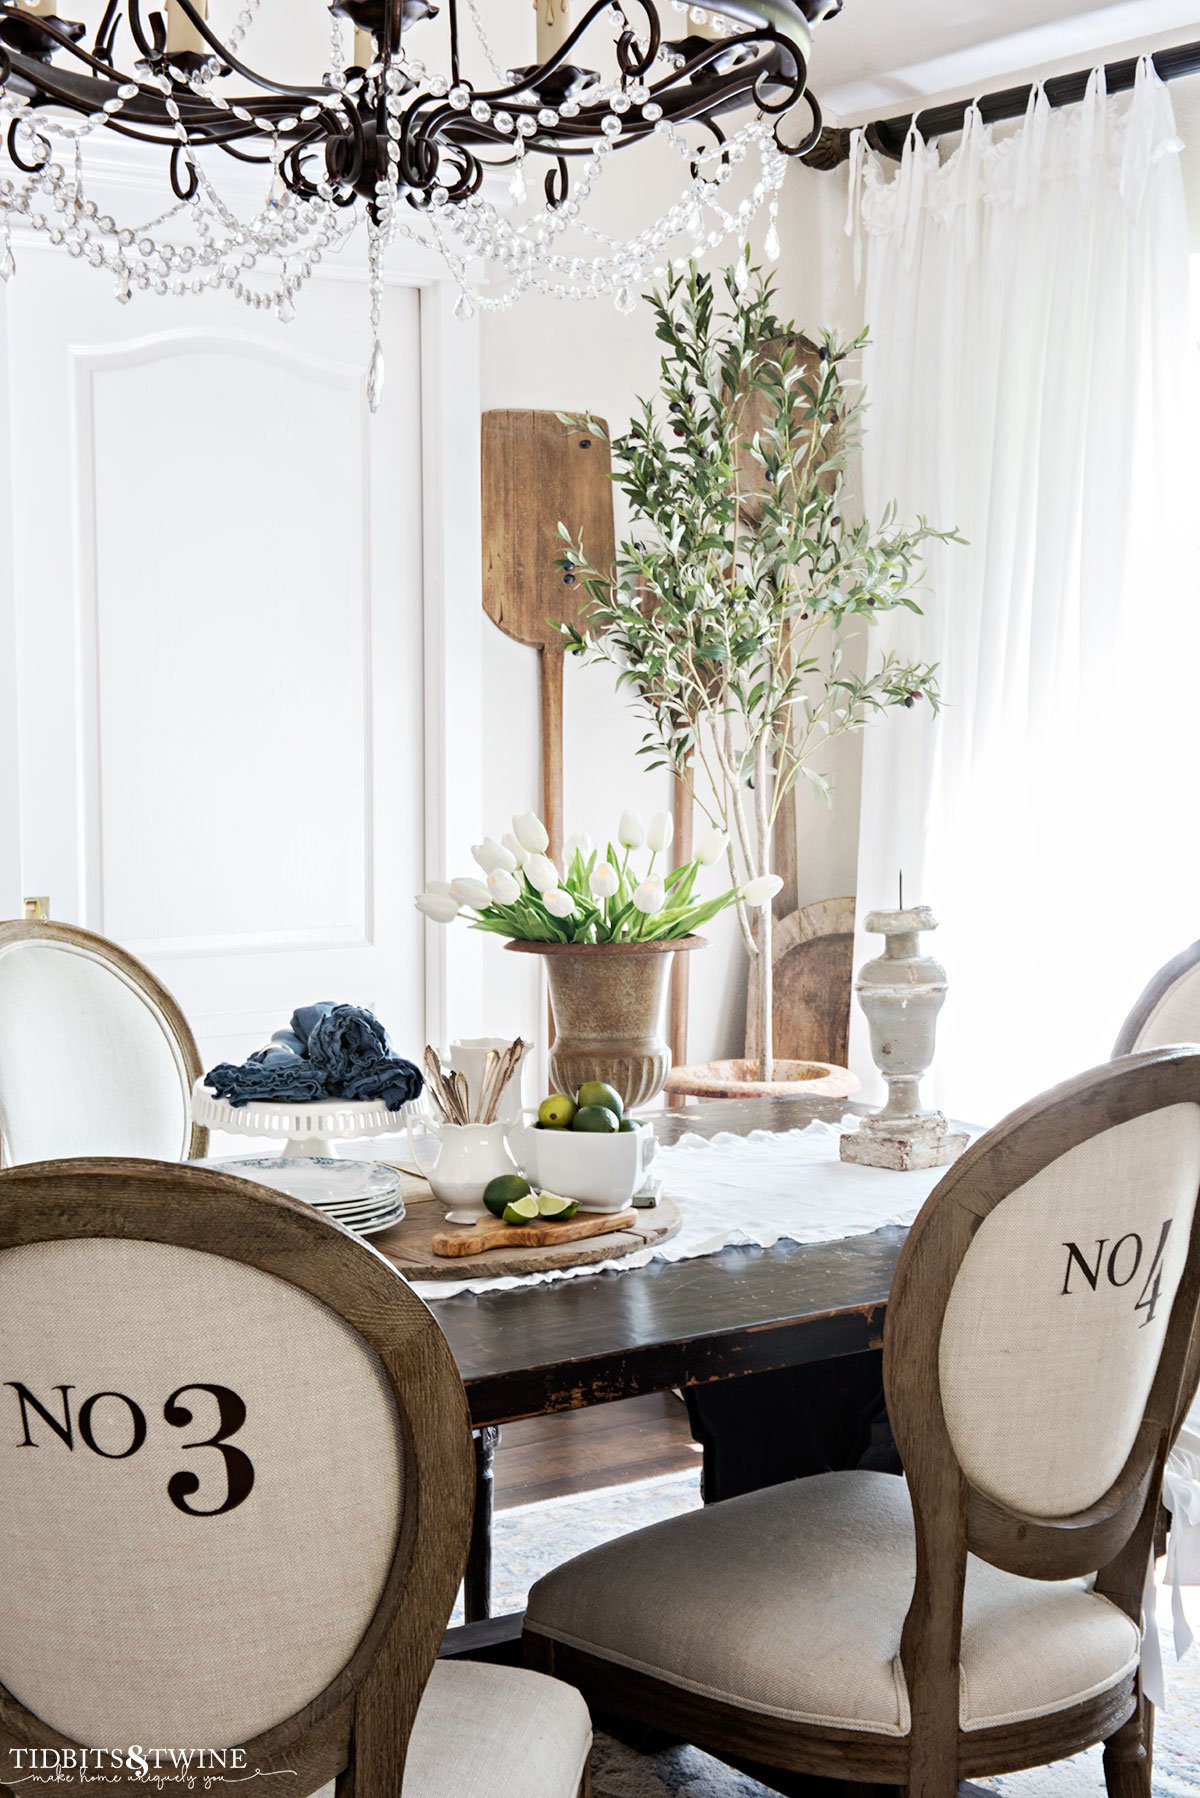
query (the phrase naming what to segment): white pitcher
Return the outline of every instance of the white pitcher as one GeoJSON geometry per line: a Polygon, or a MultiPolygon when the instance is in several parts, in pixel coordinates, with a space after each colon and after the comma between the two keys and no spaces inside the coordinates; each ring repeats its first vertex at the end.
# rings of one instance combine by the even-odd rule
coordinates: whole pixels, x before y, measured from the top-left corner
{"type": "Polygon", "coordinates": [[[406,1119],[410,1148],[415,1165],[427,1181],[437,1199],[448,1206],[447,1221],[472,1224],[488,1214],[482,1200],[485,1187],[495,1176],[516,1173],[516,1165],[507,1145],[507,1123],[455,1125],[423,1112],[416,1118],[423,1135],[414,1134],[413,1108],[409,1107],[406,1119]]]}

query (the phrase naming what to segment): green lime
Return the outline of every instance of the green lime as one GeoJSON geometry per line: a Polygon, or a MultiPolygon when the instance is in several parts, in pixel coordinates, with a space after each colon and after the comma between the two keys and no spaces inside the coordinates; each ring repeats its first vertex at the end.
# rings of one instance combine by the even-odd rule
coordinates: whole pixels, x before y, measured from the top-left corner
{"type": "Polygon", "coordinates": [[[619,1123],[619,1131],[622,1133],[632,1133],[636,1131],[638,1127],[632,1119],[626,1116],[622,1116],[619,1123]]]}
{"type": "Polygon", "coordinates": [[[600,1081],[585,1082],[578,1090],[577,1102],[580,1109],[588,1109],[596,1107],[604,1107],[619,1118],[623,1115],[624,1106],[622,1098],[612,1086],[600,1081]]]}
{"type": "Polygon", "coordinates": [[[579,1210],[579,1201],[544,1191],[538,1198],[538,1209],[540,1217],[554,1221],[565,1222],[575,1216],[579,1210]]]}
{"type": "Polygon", "coordinates": [[[555,1093],[541,1102],[538,1113],[538,1121],[541,1126],[552,1129],[565,1129],[570,1127],[578,1109],[573,1099],[565,1093],[555,1093]]]}
{"type": "Polygon", "coordinates": [[[511,1174],[494,1177],[487,1185],[483,1194],[483,1201],[488,1211],[496,1217],[502,1217],[507,1206],[528,1196],[532,1190],[529,1184],[521,1175],[511,1174]]]}
{"type": "Polygon", "coordinates": [[[507,1205],[503,1212],[503,1221],[510,1225],[522,1225],[538,1219],[539,1215],[538,1200],[531,1195],[522,1197],[507,1205]]]}
{"type": "Polygon", "coordinates": [[[616,1113],[602,1105],[593,1105],[580,1108],[575,1117],[572,1128],[577,1132],[600,1133],[617,1133],[619,1129],[619,1119],[616,1113]]]}

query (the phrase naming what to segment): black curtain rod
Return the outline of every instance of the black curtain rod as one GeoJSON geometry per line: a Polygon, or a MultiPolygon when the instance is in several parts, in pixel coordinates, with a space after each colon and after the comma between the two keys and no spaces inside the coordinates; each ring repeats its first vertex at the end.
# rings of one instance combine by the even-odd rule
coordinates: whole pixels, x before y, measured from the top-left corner
{"type": "MultiPolygon", "coordinates": [[[[1027,84],[971,99],[955,101],[916,113],[872,122],[865,127],[866,141],[876,150],[898,161],[913,124],[926,141],[962,130],[968,110],[976,104],[985,123],[1024,116],[1034,84],[1027,84]]],[[[1200,72],[1200,41],[1160,50],[1150,57],[1161,79],[1168,81],[1200,72]]],[[[821,169],[834,168],[849,158],[850,129],[831,128],[824,131],[815,149],[803,160],[821,169]]],[[[1041,84],[1050,105],[1056,108],[1083,100],[1092,71],[1088,70],[1048,78],[1041,84]]],[[[1140,57],[1131,57],[1105,66],[1106,90],[1111,94],[1132,89],[1140,57]]]]}

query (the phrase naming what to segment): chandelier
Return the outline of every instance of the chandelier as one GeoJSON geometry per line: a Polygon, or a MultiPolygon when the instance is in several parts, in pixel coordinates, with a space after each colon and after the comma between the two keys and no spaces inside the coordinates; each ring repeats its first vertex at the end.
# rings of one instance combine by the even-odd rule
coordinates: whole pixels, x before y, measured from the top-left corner
{"type": "Polygon", "coordinates": [[[459,287],[456,314],[507,307],[529,290],[571,300],[610,295],[621,313],[633,310],[638,284],[660,272],[666,257],[745,240],[754,219],[767,208],[766,255],[778,256],[777,204],[788,157],[807,154],[821,133],[820,110],[806,86],[812,25],[840,10],[841,0],[726,0],[705,9],[670,0],[537,0],[537,63],[503,67],[493,50],[485,1],[431,0],[330,0],[330,65],[310,85],[288,85],[256,70],[245,47],[263,0],[230,0],[231,22],[220,37],[203,0],[108,0],[94,36],[56,11],[56,0],[0,0],[0,277],[14,273],[13,224],[112,276],[118,301],[140,292],[182,296],[217,289],[286,321],[302,286],[366,215],[373,345],[367,385],[372,409],[378,406],[384,376],[380,330],[385,250],[396,239],[410,238],[438,252],[459,287]],[[683,187],[658,215],[626,237],[603,228],[594,198],[613,154],[653,141],[680,159],[683,187]],[[152,219],[118,220],[89,191],[88,158],[102,131],[152,145],[164,154],[165,209],[152,219]],[[223,159],[260,168],[264,191],[250,205],[221,190],[223,159]]]}

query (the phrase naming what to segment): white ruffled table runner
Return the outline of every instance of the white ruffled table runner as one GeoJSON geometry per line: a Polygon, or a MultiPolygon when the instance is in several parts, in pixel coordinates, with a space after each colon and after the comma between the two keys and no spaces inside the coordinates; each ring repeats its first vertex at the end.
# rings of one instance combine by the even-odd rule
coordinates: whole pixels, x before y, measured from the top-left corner
{"type": "Polygon", "coordinates": [[[771,1246],[781,1238],[808,1245],[872,1232],[888,1224],[909,1225],[945,1169],[900,1172],[861,1167],[839,1160],[839,1140],[844,1127],[816,1120],[805,1127],[783,1132],[721,1133],[710,1139],[691,1134],[658,1151],[652,1168],[663,1189],[681,1208],[682,1228],[674,1238],[634,1254],[581,1267],[520,1277],[487,1276],[451,1283],[414,1280],[412,1289],[427,1301],[446,1302],[461,1294],[499,1291],[644,1265],[654,1259],[676,1261],[710,1255],[729,1245],[771,1246]]]}

